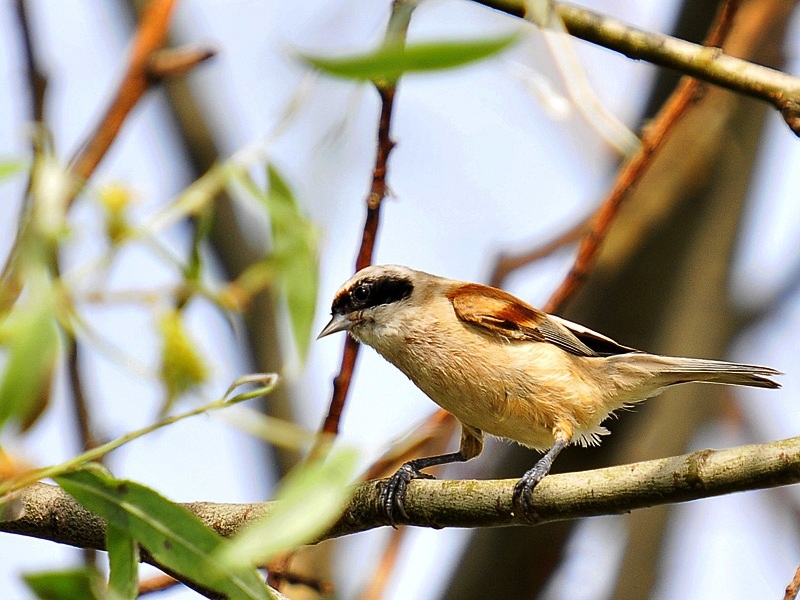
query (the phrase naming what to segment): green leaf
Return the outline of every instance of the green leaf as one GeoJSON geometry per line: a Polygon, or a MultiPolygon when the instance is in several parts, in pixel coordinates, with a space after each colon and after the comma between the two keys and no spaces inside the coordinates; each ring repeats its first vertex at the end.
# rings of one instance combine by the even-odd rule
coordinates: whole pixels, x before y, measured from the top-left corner
{"type": "Polygon", "coordinates": [[[171,309],[161,316],[158,329],[161,336],[161,357],[159,373],[159,377],[164,386],[166,393],[166,400],[160,414],[166,414],[176,399],[183,394],[194,391],[207,381],[209,374],[209,369],[202,355],[198,350],[198,345],[190,336],[184,325],[181,312],[175,309],[171,309]]]}
{"type": "Polygon", "coordinates": [[[46,407],[50,384],[59,346],[59,338],[54,317],[53,297],[50,289],[43,285],[31,284],[30,295],[16,305],[12,312],[0,321],[0,341],[6,350],[6,362],[0,385],[0,428],[11,419],[17,420],[23,429],[27,428],[46,407]]]}
{"type": "Polygon", "coordinates": [[[207,527],[188,510],[168,500],[151,489],[134,482],[115,479],[97,465],[88,465],[82,469],[56,477],[56,482],[79,502],[114,526],[127,532],[161,564],[198,584],[225,595],[232,600],[241,599],[273,599],[269,589],[253,568],[236,568],[215,560],[212,555],[221,551],[228,543],[213,530],[207,527]]]}
{"type": "Polygon", "coordinates": [[[104,600],[102,579],[96,571],[88,569],[71,570],[29,574],[24,575],[23,579],[35,594],[37,598],[44,600],[104,600]]]}
{"type": "Polygon", "coordinates": [[[139,557],[138,546],[132,536],[125,530],[109,522],[106,533],[106,547],[109,556],[110,572],[108,588],[111,595],[117,600],[135,600],[138,596],[138,567],[139,557]]]}
{"type": "Polygon", "coordinates": [[[369,53],[335,58],[301,55],[302,59],[323,72],[333,76],[362,81],[395,81],[405,73],[451,69],[484,59],[497,53],[508,47],[519,39],[519,34],[507,35],[478,40],[429,42],[403,45],[392,44],[383,46],[369,53]]]}
{"type": "Polygon", "coordinates": [[[318,290],[319,275],[318,258],[318,237],[315,225],[303,214],[287,181],[273,165],[268,165],[268,188],[266,192],[260,189],[247,172],[242,171],[237,174],[236,181],[242,189],[260,203],[265,210],[270,223],[272,248],[267,258],[250,266],[242,277],[247,279],[246,287],[255,289],[272,283],[287,304],[293,338],[301,359],[305,358],[310,344],[318,290]]]}
{"type": "Polygon", "coordinates": [[[0,181],[13,175],[25,168],[27,164],[25,161],[17,160],[0,160],[0,181]]]}
{"type": "Polygon", "coordinates": [[[269,190],[265,198],[270,217],[273,246],[270,262],[275,266],[281,291],[287,303],[294,339],[301,359],[305,359],[311,339],[319,283],[317,236],[315,226],[302,213],[288,184],[277,169],[271,163],[268,167],[268,180],[269,190]]]}
{"type": "Polygon", "coordinates": [[[231,543],[219,551],[217,555],[221,562],[233,568],[256,564],[264,564],[277,554],[312,541],[331,527],[340,516],[352,491],[350,483],[355,470],[357,453],[350,448],[333,453],[327,460],[311,462],[295,469],[284,479],[276,496],[276,504],[264,519],[251,525],[231,539],[231,543]]]}

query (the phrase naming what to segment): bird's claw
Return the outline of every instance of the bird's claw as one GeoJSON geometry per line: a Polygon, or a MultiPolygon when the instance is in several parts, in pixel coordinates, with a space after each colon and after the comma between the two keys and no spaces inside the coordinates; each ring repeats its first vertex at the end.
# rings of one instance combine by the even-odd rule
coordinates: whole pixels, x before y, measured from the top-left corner
{"type": "Polygon", "coordinates": [[[434,479],[433,476],[422,472],[411,463],[405,463],[386,481],[381,492],[380,499],[383,510],[391,526],[395,528],[397,523],[396,517],[398,516],[405,520],[409,519],[404,505],[405,495],[409,482],[415,479],[434,479]]]}
{"type": "Polygon", "coordinates": [[[547,474],[547,470],[540,468],[538,464],[522,476],[515,486],[512,498],[512,504],[515,514],[521,515],[529,521],[535,522],[537,519],[533,498],[533,491],[539,483],[547,474]]]}

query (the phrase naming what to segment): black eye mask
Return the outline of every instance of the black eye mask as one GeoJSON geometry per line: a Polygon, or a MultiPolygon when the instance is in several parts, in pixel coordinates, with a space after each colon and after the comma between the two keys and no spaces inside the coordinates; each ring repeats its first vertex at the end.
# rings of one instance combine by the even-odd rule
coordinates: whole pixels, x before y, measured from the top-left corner
{"type": "Polygon", "coordinates": [[[332,314],[344,314],[381,305],[386,305],[397,302],[409,297],[413,290],[413,284],[408,278],[397,276],[387,276],[382,278],[361,280],[357,282],[346,292],[336,298],[332,307],[332,314]]]}

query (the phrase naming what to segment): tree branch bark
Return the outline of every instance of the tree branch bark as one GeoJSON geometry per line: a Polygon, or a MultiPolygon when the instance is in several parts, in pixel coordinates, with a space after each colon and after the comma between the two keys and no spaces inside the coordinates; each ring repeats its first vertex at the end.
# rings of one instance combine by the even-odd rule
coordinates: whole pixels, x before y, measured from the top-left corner
{"type": "MultiPolygon", "coordinates": [[[[455,481],[415,480],[409,486],[405,504],[409,518],[404,524],[425,527],[485,527],[542,524],[555,521],[628,512],[635,509],[705,498],[741,491],[770,488],[800,482],[800,436],[770,443],[719,450],[702,450],[685,455],[588,471],[547,476],[537,488],[533,498],[537,517],[533,523],[512,512],[512,493],[517,480],[455,481]]],[[[105,523],[76,502],[59,487],[39,482],[22,491],[20,497],[25,509],[20,518],[0,523],[0,531],[34,537],[83,548],[105,549],[105,523]]],[[[384,480],[374,480],[357,485],[341,518],[319,541],[365,531],[388,524],[381,508],[380,490],[384,480]]],[[[236,504],[195,502],[183,504],[207,525],[227,537],[269,513],[275,502],[236,504]]]]}
{"type": "MultiPolygon", "coordinates": [[[[644,60],[657,65],[674,69],[683,74],[768,102],[778,110],[789,127],[796,135],[800,136],[800,78],[726,54],[721,49],[695,44],[666,35],[643,31],[611,17],[561,2],[553,2],[554,8],[570,34],[584,40],[615,51],[633,59],[644,60]]],[[[473,0],[478,3],[520,18],[526,18],[525,0],[473,0]]]]}

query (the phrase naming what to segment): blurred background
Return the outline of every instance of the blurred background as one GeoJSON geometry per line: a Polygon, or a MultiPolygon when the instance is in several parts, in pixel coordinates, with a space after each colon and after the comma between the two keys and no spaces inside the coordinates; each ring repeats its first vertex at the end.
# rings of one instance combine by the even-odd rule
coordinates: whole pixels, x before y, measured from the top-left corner
{"type": "MultiPolygon", "coordinates": [[[[374,160],[379,101],[372,86],[321,76],[296,57],[300,53],[329,56],[365,51],[381,44],[390,10],[390,1],[179,0],[172,22],[171,43],[213,46],[219,54],[190,73],[154,89],[140,102],[69,215],[69,235],[61,250],[62,267],[75,291],[78,310],[96,336],[80,340],[78,366],[95,436],[106,440],[154,421],[166,398],[159,374],[160,324],[184,275],[163,251],[187,261],[195,228],[184,220],[158,233],[161,252],[146,243],[124,244],[101,276],[93,276],[109,249],[103,200],[112,189],[130,198],[129,220],[142,225],[219,160],[251,147],[281,171],[316,231],[320,262],[314,333],[324,325],[333,293],[353,272],[374,160]]],[[[709,86],[698,97],[627,198],[590,275],[561,314],[629,345],[655,352],[721,358],[770,365],[786,372],[779,392],[686,386],[618,416],[599,449],[569,448],[553,471],[585,469],[678,454],[695,449],[763,442],[798,435],[800,418],[796,405],[800,264],[800,145],[780,117],[763,104],[709,86]]],[[[489,282],[500,255],[525,253],[555,240],[594,213],[613,184],[623,158],[567,91],[566,81],[581,74],[560,70],[539,29],[466,0],[425,0],[413,15],[408,41],[482,38],[520,30],[523,39],[503,54],[460,69],[404,76],[396,98],[388,179],[391,194],[383,204],[375,263],[399,263],[456,279],[489,282]]],[[[797,489],[780,488],[607,517],[528,528],[481,530],[403,530],[394,559],[384,560],[395,531],[376,530],[302,552],[293,568],[334,585],[327,598],[742,598],[779,597],[800,563],[797,489]]],[[[181,408],[220,396],[236,377],[251,371],[279,371],[285,383],[262,407],[315,431],[325,417],[344,337],[312,342],[306,360],[298,358],[283,304],[268,290],[253,297],[240,315],[224,311],[210,299],[194,295],[182,313],[187,331],[210,369],[207,384],[177,400],[181,408]]],[[[122,75],[140,3],[123,0],[29,0],[24,3],[35,55],[47,81],[44,116],[57,156],[64,163],[89,135],[122,75]]],[[[187,420],[130,444],[107,458],[113,474],[150,485],[173,500],[263,501],[298,456],[268,446],[213,415],[187,420]]],[[[437,408],[395,369],[367,348],[359,358],[339,440],[359,448],[364,470],[437,408]]],[[[574,39],[571,44],[601,106],[636,133],[645,128],[678,84],[678,75],[574,39]]],[[[30,159],[33,125],[18,2],[0,2],[0,160],[30,159]]],[[[200,246],[208,285],[222,285],[268,251],[269,223],[252,205],[225,194],[217,198],[209,236],[200,246]]],[[[729,53],[798,73],[799,14],[785,2],[743,0],[725,43],[729,53]]],[[[59,363],[48,408],[29,433],[1,438],[6,449],[38,466],[62,461],[81,450],[68,367],[59,363]]],[[[717,10],[715,2],[640,3],[630,0],[595,0],[585,6],[643,28],[699,42],[706,37],[717,10]]],[[[19,574],[80,563],[81,551],[5,534],[0,539],[0,587],[8,598],[29,598],[19,574]]],[[[508,274],[501,285],[534,305],[544,305],[574,262],[576,244],[564,244],[558,250],[508,274]]],[[[454,478],[518,477],[538,458],[530,451],[492,440],[480,458],[438,474],[454,478]]],[[[11,249],[26,182],[24,172],[0,180],[0,257],[11,249]]],[[[319,597],[302,585],[285,588],[291,598],[319,597]]],[[[191,598],[197,595],[179,587],[161,593],[164,598],[191,598]]]]}

